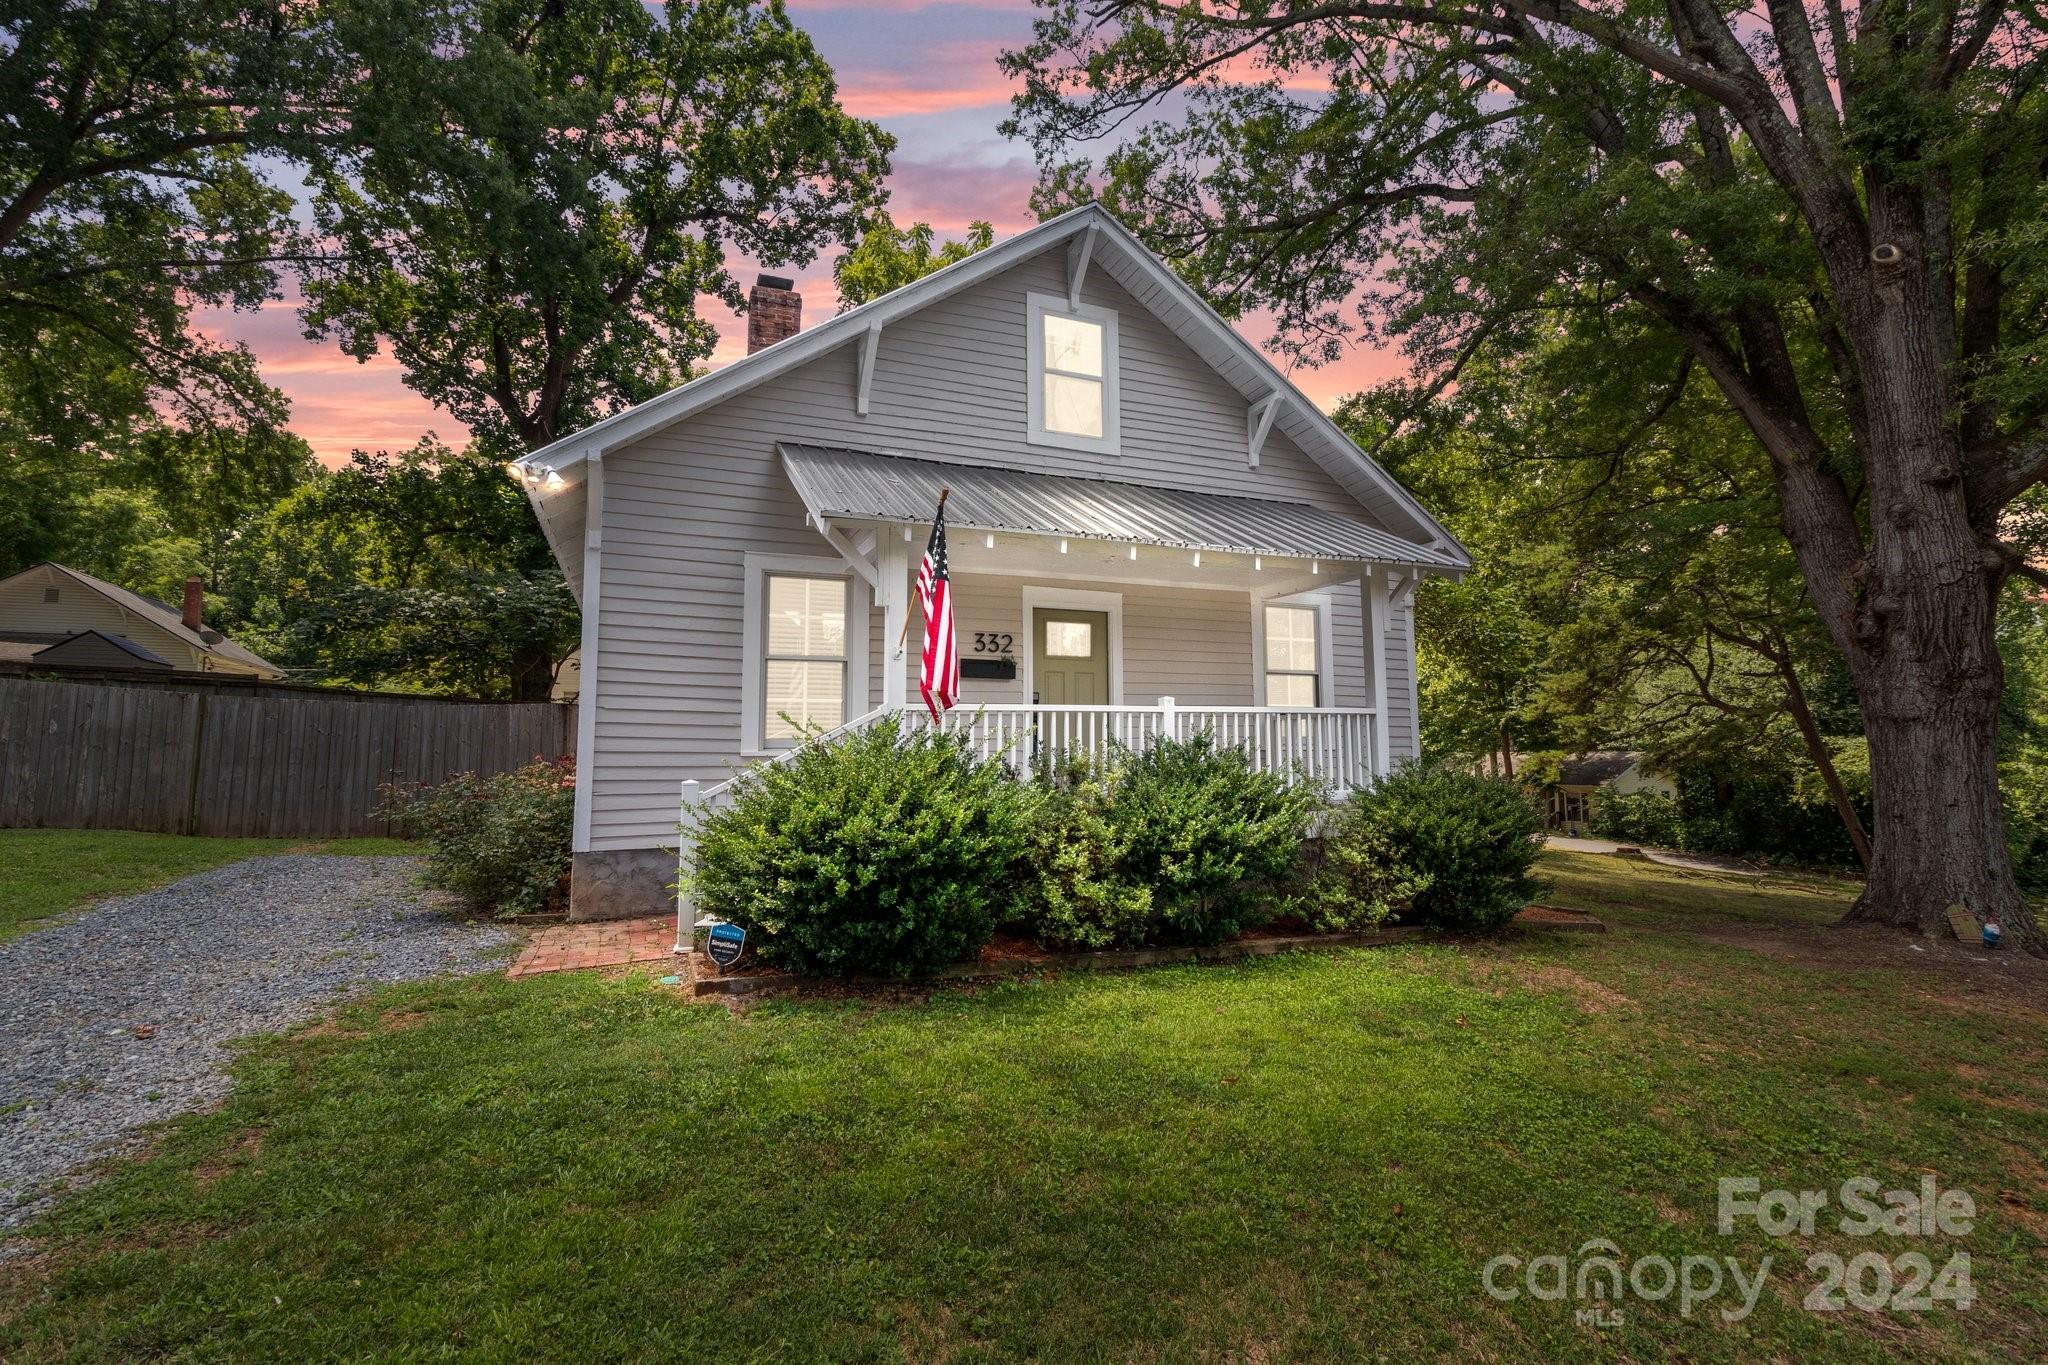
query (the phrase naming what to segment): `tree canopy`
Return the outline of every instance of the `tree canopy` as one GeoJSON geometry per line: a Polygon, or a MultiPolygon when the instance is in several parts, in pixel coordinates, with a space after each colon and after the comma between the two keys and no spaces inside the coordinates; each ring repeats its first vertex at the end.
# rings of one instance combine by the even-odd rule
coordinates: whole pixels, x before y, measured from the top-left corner
{"type": "Polygon", "coordinates": [[[1284,344],[1313,361],[1358,340],[1399,339],[1417,375],[1378,410],[1395,427],[1446,397],[1481,353],[1523,353],[1563,330],[1585,339],[1596,366],[1623,365],[1637,346],[1668,358],[1634,395],[1646,419],[1697,369],[1763,452],[1778,523],[1827,638],[1846,663],[1868,731],[1879,837],[1860,915],[1932,931],[1955,899],[2004,917],[2028,946],[2041,946],[2004,858],[1995,765],[2000,666],[1995,607],[2011,574],[2043,575],[2000,530],[2006,508],[2048,473],[2048,374],[2039,363],[2048,269],[2029,247],[2041,230],[2048,32],[2001,0],[1862,6],[1772,3],[1758,14],[1695,0],[1609,8],[1562,0],[1331,5],[1054,0],[1006,67],[1026,81],[1010,129],[1033,140],[1042,162],[1041,207],[1099,195],[1228,312],[1272,309],[1284,344]]]}
{"type": "Polygon", "coordinates": [[[361,358],[389,346],[410,385],[499,451],[525,451],[682,381],[716,341],[696,310],[698,297],[713,294],[738,309],[744,300],[725,259],[729,249],[774,264],[807,262],[828,242],[851,239],[880,202],[892,138],[839,108],[831,70],[780,6],[721,0],[648,7],[632,0],[364,0],[360,46],[371,68],[355,109],[354,138],[315,159],[315,219],[341,247],[307,279],[306,325],[361,358]]]}
{"type": "Polygon", "coordinates": [[[561,663],[578,639],[576,607],[523,498],[495,459],[478,450],[456,452],[428,438],[402,454],[358,452],[345,468],[313,479],[276,504],[238,543],[227,582],[228,608],[222,618],[272,660],[316,678],[387,689],[437,691],[484,698],[545,700],[561,663]]]}
{"type": "Polygon", "coordinates": [[[917,222],[900,229],[885,212],[869,225],[854,246],[834,262],[833,271],[842,311],[863,304],[993,245],[993,225],[986,221],[971,222],[966,238],[937,243],[935,231],[929,223],[917,222]]]}

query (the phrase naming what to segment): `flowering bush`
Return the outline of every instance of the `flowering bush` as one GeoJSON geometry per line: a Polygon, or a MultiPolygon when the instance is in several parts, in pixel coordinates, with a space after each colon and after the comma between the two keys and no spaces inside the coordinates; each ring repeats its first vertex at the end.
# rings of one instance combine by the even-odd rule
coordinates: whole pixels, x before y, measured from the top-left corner
{"type": "Polygon", "coordinates": [[[435,785],[388,785],[378,813],[428,844],[428,877],[432,883],[455,893],[474,906],[505,917],[551,911],[565,903],[571,856],[574,803],[574,759],[540,760],[493,777],[462,773],[435,785]]]}

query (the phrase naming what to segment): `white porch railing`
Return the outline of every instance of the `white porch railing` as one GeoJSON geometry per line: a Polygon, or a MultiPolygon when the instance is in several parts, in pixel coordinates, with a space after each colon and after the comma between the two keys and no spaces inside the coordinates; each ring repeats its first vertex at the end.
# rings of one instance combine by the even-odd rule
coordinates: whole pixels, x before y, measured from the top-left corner
{"type": "MultiPolygon", "coordinates": [[[[1256,769],[1314,783],[1336,796],[1371,783],[1382,770],[1375,710],[1341,708],[1183,707],[1167,696],[1155,706],[963,705],[936,722],[946,732],[964,735],[971,750],[984,759],[1000,759],[1019,775],[1056,771],[1072,759],[1100,757],[1116,746],[1136,750],[1164,736],[1184,741],[1207,732],[1219,746],[1245,751],[1256,769]]],[[[695,921],[686,874],[695,848],[691,828],[699,812],[721,805],[736,778],[706,788],[694,780],[681,784],[682,832],[679,849],[678,952],[689,951],[695,921]]],[[[827,742],[873,725],[892,712],[883,707],[849,721],[807,743],[827,742]]],[[[913,704],[900,709],[908,728],[927,728],[933,724],[924,706],[913,704]]],[[[788,763],[802,747],[763,760],[764,765],[788,763]]]]}
{"type": "MultiPolygon", "coordinates": [[[[1207,733],[1219,746],[1244,751],[1257,769],[1316,783],[1339,793],[1369,783],[1377,771],[1375,711],[1365,709],[1178,706],[1170,697],[1153,706],[964,705],[937,722],[942,729],[963,736],[981,758],[999,758],[1019,773],[1055,770],[1073,758],[1097,758],[1114,747],[1137,750],[1161,738],[1185,740],[1207,733]]],[[[906,723],[923,728],[933,724],[923,707],[905,706],[906,723]]]]}

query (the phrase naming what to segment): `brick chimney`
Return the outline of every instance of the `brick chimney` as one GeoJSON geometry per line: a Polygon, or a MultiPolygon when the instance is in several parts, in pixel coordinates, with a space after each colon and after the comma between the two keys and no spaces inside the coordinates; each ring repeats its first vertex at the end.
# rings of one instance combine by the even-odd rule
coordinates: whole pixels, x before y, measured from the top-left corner
{"type": "Polygon", "coordinates": [[[202,630],[203,593],[201,580],[194,575],[185,580],[183,591],[182,614],[182,623],[188,629],[196,632],[202,630]]]}
{"type": "Polygon", "coordinates": [[[797,334],[801,326],[801,295],[794,291],[792,279],[762,273],[750,291],[748,311],[748,353],[752,354],[797,334]]]}

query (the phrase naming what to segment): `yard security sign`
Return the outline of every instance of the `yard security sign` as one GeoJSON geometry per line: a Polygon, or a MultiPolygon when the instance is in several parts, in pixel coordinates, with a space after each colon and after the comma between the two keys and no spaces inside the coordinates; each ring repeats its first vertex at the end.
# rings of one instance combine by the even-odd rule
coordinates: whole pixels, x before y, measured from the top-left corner
{"type": "Polygon", "coordinates": [[[720,922],[711,926],[707,935],[707,952],[714,963],[721,969],[729,968],[738,961],[743,951],[746,934],[744,929],[733,924],[720,922]]]}

